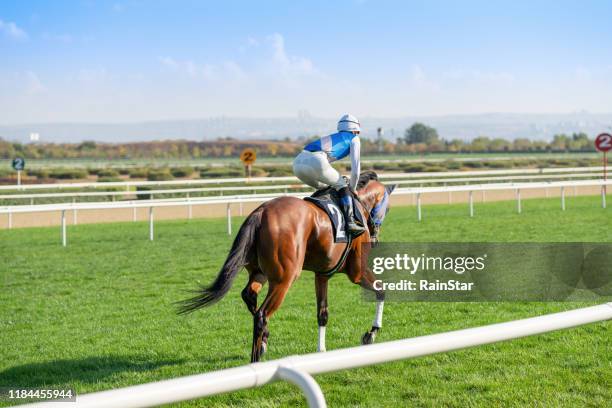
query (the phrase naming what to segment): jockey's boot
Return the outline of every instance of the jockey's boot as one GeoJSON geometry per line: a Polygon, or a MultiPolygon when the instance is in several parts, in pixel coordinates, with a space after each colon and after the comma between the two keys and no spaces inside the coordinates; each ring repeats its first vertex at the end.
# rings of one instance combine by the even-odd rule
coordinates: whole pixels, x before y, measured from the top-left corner
{"type": "Polygon", "coordinates": [[[354,236],[357,236],[365,231],[365,227],[358,222],[355,218],[354,214],[353,201],[351,194],[348,187],[343,187],[338,191],[341,199],[341,204],[347,225],[349,233],[354,236]]]}

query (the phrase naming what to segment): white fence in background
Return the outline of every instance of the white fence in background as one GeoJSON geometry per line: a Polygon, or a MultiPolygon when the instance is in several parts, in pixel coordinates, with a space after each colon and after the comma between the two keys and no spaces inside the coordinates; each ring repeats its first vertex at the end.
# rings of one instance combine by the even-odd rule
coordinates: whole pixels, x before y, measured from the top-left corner
{"type": "MultiPolygon", "coordinates": [[[[71,407],[80,408],[120,407],[127,408],[148,407],[205,397],[212,395],[257,387],[276,381],[287,381],[296,385],[304,392],[309,406],[319,408],[326,407],[326,401],[320,388],[311,375],[355,368],[430,355],[555,331],[612,319],[612,303],[507,322],[431,335],[313,354],[299,355],[212,372],[78,396],[71,407]]],[[[56,407],[58,403],[46,402],[36,404],[20,405],[20,407],[56,407]]]]}
{"type": "MultiPolygon", "coordinates": [[[[19,191],[47,189],[92,188],[121,187],[127,189],[142,186],[200,185],[212,184],[216,185],[232,183],[249,183],[284,182],[301,183],[296,177],[292,176],[284,177],[270,177],[238,178],[200,179],[157,181],[140,181],[106,182],[64,183],[42,184],[2,185],[0,190],[19,191]]],[[[603,167],[553,168],[529,169],[514,169],[470,171],[434,172],[400,173],[382,173],[378,175],[382,180],[393,179],[411,179],[420,178],[424,179],[456,177],[515,175],[533,175],[577,173],[594,173],[603,171],[603,167]]]]}
{"type": "MultiPolygon", "coordinates": [[[[188,188],[157,190],[146,190],[100,191],[49,193],[9,194],[0,195],[0,200],[30,199],[30,205],[34,205],[34,200],[42,198],[65,198],[72,199],[72,202],[76,202],[78,198],[91,197],[111,197],[113,202],[116,198],[123,199],[134,196],[156,196],[174,194],[184,194],[186,198],[191,198],[191,194],[212,193],[218,193],[218,196],[223,196],[225,192],[232,192],[243,191],[254,195],[261,191],[281,191],[286,193],[290,191],[309,189],[311,188],[303,184],[274,184],[276,185],[253,186],[212,187],[196,188],[188,188]]],[[[458,183],[491,182],[504,182],[522,180],[530,181],[534,180],[577,179],[583,178],[590,179],[598,178],[600,174],[588,173],[581,173],[577,174],[524,175],[508,176],[482,177],[472,177],[405,180],[401,179],[384,181],[389,184],[406,185],[413,185],[434,184],[445,185],[458,183]]]]}
{"type": "MultiPolygon", "coordinates": [[[[240,204],[240,215],[242,215],[242,204],[252,202],[262,202],[276,198],[279,194],[263,194],[246,196],[200,197],[189,199],[182,198],[157,200],[144,200],[109,202],[91,202],[8,206],[0,207],[0,214],[7,214],[8,222],[8,229],[12,228],[12,215],[19,213],[60,212],[61,216],[61,238],[63,247],[67,245],[66,224],[66,213],[72,211],[74,224],[76,224],[78,210],[101,210],[133,208],[135,217],[135,208],[149,208],[149,239],[154,241],[154,207],[188,207],[188,218],[192,218],[192,207],[198,205],[226,205],[227,223],[227,231],[230,236],[232,232],[232,223],[231,204],[240,204]]],[[[601,190],[601,202],[602,208],[606,208],[606,187],[612,184],[612,180],[582,180],[576,181],[484,184],[449,186],[410,188],[398,188],[393,192],[393,196],[404,195],[414,195],[416,204],[418,221],[422,221],[422,196],[426,194],[439,193],[467,192],[469,196],[469,217],[475,216],[473,193],[479,191],[491,191],[506,190],[515,191],[518,213],[522,213],[521,191],[532,189],[559,189],[561,202],[561,209],[566,210],[565,190],[570,187],[586,187],[599,186],[601,190]]],[[[287,193],[282,195],[298,197],[305,197],[311,193],[287,193]]]]}

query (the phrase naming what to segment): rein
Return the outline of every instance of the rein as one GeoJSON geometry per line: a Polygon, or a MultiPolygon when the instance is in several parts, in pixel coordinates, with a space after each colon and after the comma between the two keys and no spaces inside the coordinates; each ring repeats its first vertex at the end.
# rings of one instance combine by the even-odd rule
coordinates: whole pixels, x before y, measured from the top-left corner
{"type": "Polygon", "coordinates": [[[366,214],[366,219],[368,228],[370,235],[372,238],[376,238],[375,231],[376,231],[376,227],[373,220],[371,215],[370,212],[372,209],[368,209],[368,208],[361,199],[357,193],[354,194],[355,199],[360,205],[363,209],[366,214]]]}

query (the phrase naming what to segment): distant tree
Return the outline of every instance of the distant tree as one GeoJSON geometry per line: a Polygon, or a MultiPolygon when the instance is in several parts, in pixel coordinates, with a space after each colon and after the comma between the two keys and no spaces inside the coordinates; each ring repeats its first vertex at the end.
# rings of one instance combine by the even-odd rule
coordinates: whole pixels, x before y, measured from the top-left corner
{"type": "Polygon", "coordinates": [[[543,152],[549,149],[549,146],[547,142],[546,141],[538,140],[539,141],[534,141],[533,140],[532,145],[535,150],[543,152]]]}
{"type": "Polygon", "coordinates": [[[439,136],[437,130],[422,123],[416,122],[410,128],[406,130],[404,135],[404,139],[407,144],[414,144],[423,143],[429,145],[439,140],[439,136]]]}
{"type": "Polygon", "coordinates": [[[578,151],[579,150],[590,150],[592,146],[592,143],[587,134],[583,132],[578,133],[573,133],[571,141],[569,143],[570,150],[578,151]]]}
{"type": "Polygon", "coordinates": [[[556,151],[565,151],[570,148],[569,147],[570,138],[567,135],[563,134],[558,134],[554,135],[553,140],[550,145],[551,150],[556,151]]]}
{"type": "Polygon", "coordinates": [[[494,138],[490,143],[490,151],[497,152],[501,152],[508,151],[512,148],[512,143],[507,140],[500,138],[494,138]]]}
{"type": "Polygon", "coordinates": [[[95,150],[97,146],[96,142],[94,141],[84,141],[79,145],[77,149],[80,150],[95,150]]]}
{"type": "Polygon", "coordinates": [[[523,138],[518,138],[513,141],[513,146],[515,151],[530,151],[532,148],[532,143],[529,139],[523,138]]]}
{"type": "Polygon", "coordinates": [[[473,139],[470,145],[470,151],[475,152],[486,152],[490,151],[490,147],[491,141],[488,137],[481,136],[474,139],[473,139]]]}
{"type": "Polygon", "coordinates": [[[447,143],[447,150],[451,152],[460,152],[465,148],[465,144],[462,140],[458,139],[454,139],[447,143]]]}

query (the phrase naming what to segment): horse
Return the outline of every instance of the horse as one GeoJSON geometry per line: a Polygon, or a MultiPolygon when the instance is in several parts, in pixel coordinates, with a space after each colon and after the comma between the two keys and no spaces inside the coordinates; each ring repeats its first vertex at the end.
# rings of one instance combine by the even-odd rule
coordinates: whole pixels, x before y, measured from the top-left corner
{"type": "Polygon", "coordinates": [[[377,333],[381,329],[384,300],[384,292],[374,290],[374,275],[363,260],[367,258],[370,248],[377,242],[382,220],[388,211],[389,196],[396,186],[383,186],[375,172],[369,171],[361,173],[357,186],[355,211],[360,211],[369,226],[365,232],[352,240],[343,262],[342,257],[349,243],[335,243],[333,237],[333,226],[327,214],[313,203],[294,197],[284,196],[265,202],[252,212],[243,223],[234,241],[226,261],[212,284],[196,291],[197,295],[180,302],[179,314],[186,314],[219,301],[230,289],[233,281],[244,266],[248,272],[248,283],[240,294],[253,318],[253,337],[250,362],[258,362],[267,348],[269,335],[268,321],[279,308],[292,284],[304,270],[315,272],[315,286],[319,332],[317,352],[325,351],[325,330],[328,320],[328,307],[327,294],[329,274],[323,273],[342,262],[338,271],[346,274],[350,281],[376,293],[376,313],[371,329],[362,336],[362,344],[373,343],[377,333]],[[258,294],[267,281],[269,285],[266,297],[258,308],[257,303],[258,294]]]}

